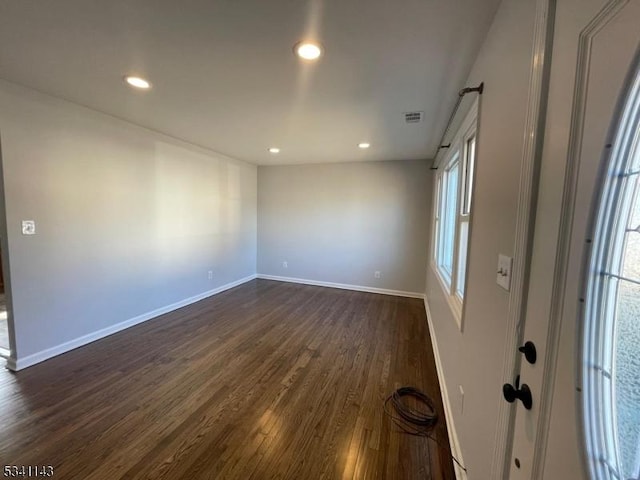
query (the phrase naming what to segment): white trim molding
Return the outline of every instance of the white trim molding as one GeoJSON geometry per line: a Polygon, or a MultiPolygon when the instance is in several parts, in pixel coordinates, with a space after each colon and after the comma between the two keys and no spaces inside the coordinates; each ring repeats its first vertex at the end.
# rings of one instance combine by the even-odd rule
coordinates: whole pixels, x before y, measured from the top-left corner
{"type": "Polygon", "coordinates": [[[462,321],[463,315],[463,303],[456,300],[454,295],[450,295],[450,290],[444,282],[439,272],[436,264],[432,262],[430,267],[432,270],[433,274],[441,288],[442,294],[446,299],[459,331],[463,333],[463,325],[462,321]]]}
{"type": "Polygon", "coordinates": [[[288,277],[258,274],[256,278],[260,279],[271,280],[283,282],[294,283],[317,286],[342,289],[388,295],[415,298],[423,298],[425,294],[421,293],[403,291],[356,285],[313,280],[288,277]]]}
{"type": "Polygon", "coordinates": [[[431,315],[426,293],[423,297],[427,320],[436,367],[443,405],[451,452],[453,457],[458,461],[453,462],[457,480],[467,480],[467,475],[466,471],[463,467],[464,463],[461,449],[454,423],[451,405],[446,384],[442,363],[437,343],[435,331],[431,321],[431,315]]]}
{"type": "MultiPolygon", "coordinates": [[[[517,346],[521,339],[525,314],[536,207],[538,180],[543,141],[550,62],[555,9],[555,0],[537,0],[535,17],[533,42],[522,155],[521,162],[517,210],[511,290],[507,326],[504,339],[505,351],[503,362],[502,377],[508,383],[512,382],[519,368],[520,359],[517,353],[517,346]]],[[[496,400],[499,405],[491,471],[491,478],[499,479],[507,478],[508,474],[513,441],[515,414],[514,406],[504,401],[501,392],[496,392],[496,400]]]]}
{"type": "Polygon", "coordinates": [[[255,279],[257,276],[254,274],[235,281],[174,303],[137,316],[119,323],[74,339],[64,343],[21,358],[8,357],[6,366],[9,370],[16,371],[21,370],[100,339],[162,315],[197,302],[255,279]]]}

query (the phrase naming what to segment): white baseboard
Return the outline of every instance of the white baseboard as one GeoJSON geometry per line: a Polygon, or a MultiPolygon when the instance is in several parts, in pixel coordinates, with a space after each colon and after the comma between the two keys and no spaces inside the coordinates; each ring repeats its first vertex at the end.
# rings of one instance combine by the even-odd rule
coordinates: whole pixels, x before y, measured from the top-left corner
{"type": "Polygon", "coordinates": [[[123,330],[204,299],[252,280],[256,278],[254,274],[205,292],[137,316],[119,323],[77,338],[64,343],[21,358],[8,358],[6,365],[8,369],[15,371],[21,370],[51,358],[123,330]]]}
{"type": "MultiPolygon", "coordinates": [[[[438,347],[435,333],[431,319],[431,315],[429,306],[426,295],[423,295],[429,331],[436,364],[437,374],[441,391],[448,434],[449,438],[449,442],[452,454],[460,464],[464,465],[461,449],[453,419],[452,408],[449,397],[438,347]]],[[[453,462],[457,480],[467,480],[467,474],[465,470],[454,461],[453,462]]]]}
{"type": "Polygon", "coordinates": [[[15,359],[11,357],[7,357],[6,360],[6,368],[12,371],[17,371],[15,359]]]}
{"type": "Polygon", "coordinates": [[[330,282],[312,280],[289,277],[276,276],[270,275],[258,274],[257,278],[262,279],[301,284],[342,289],[389,295],[416,298],[423,298],[425,294],[419,293],[394,290],[371,287],[347,284],[343,284],[330,282]]]}

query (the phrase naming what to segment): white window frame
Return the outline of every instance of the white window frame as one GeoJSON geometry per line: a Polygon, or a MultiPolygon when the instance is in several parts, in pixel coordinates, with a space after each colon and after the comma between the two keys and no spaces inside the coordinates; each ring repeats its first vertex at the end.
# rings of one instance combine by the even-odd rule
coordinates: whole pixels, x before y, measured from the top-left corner
{"type": "MultiPolygon", "coordinates": [[[[580,370],[579,384],[583,393],[581,402],[583,446],[591,476],[595,479],[614,480],[622,479],[620,452],[617,436],[618,427],[615,412],[617,402],[615,394],[615,358],[616,354],[615,333],[617,294],[620,282],[625,280],[623,271],[625,248],[625,235],[636,192],[634,188],[638,177],[640,143],[637,134],[640,123],[640,66],[631,85],[616,128],[614,141],[607,150],[606,167],[596,195],[597,203],[593,212],[592,227],[586,239],[593,246],[586,257],[583,272],[581,342],[582,366],[580,370]]],[[[632,479],[640,475],[640,460],[636,460],[635,470],[632,479]]]]}
{"type": "Polygon", "coordinates": [[[458,168],[458,177],[455,189],[455,205],[453,208],[457,212],[459,209],[459,202],[460,180],[462,170],[461,165],[461,153],[457,150],[450,154],[446,163],[437,176],[438,180],[439,190],[438,204],[436,210],[438,217],[438,229],[436,235],[436,240],[438,247],[434,254],[434,258],[437,271],[445,285],[452,285],[457,276],[456,273],[456,250],[455,246],[456,242],[458,226],[458,215],[455,213],[454,229],[452,238],[454,245],[451,251],[451,268],[450,272],[445,264],[444,253],[445,249],[442,241],[440,228],[444,219],[443,212],[451,207],[448,204],[449,197],[448,193],[449,185],[448,177],[453,169],[458,168]]]}
{"type": "Polygon", "coordinates": [[[464,272],[465,279],[463,289],[466,293],[467,277],[473,208],[473,191],[478,152],[478,100],[476,99],[452,138],[449,148],[442,150],[434,165],[436,169],[433,208],[432,237],[433,246],[431,258],[431,267],[439,281],[460,330],[463,331],[464,294],[457,288],[460,269],[464,272]],[[451,273],[443,266],[442,223],[442,208],[445,208],[446,176],[457,164],[459,168],[456,197],[455,228],[453,239],[453,259],[451,273]],[[464,266],[459,265],[460,257],[460,232],[463,224],[467,224],[467,249],[464,266]],[[468,142],[475,139],[474,148],[474,156],[471,169],[468,168],[469,159],[468,142]],[[466,204],[465,193],[469,190],[470,202],[466,204]]]}

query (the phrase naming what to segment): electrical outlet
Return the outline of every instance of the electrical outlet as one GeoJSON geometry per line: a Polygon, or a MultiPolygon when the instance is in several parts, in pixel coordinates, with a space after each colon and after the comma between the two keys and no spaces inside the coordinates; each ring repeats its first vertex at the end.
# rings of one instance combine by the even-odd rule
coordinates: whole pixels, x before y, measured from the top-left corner
{"type": "Polygon", "coordinates": [[[287,261],[283,261],[282,263],[282,267],[285,269],[289,268],[288,267],[288,263],[287,261]]]}
{"type": "Polygon", "coordinates": [[[214,271],[210,270],[208,272],[208,279],[211,280],[213,279],[213,272],[214,271]]]}
{"type": "Polygon", "coordinates": [[[374,274],[374,278],[379,279],[381,278],[381,272],[379,271],[375,271],[374,274]]]}
{"type": "Polygon", "coordinates": [[[23,220],[22,223],[22,234],[25,235],[35,235],[36,231],[35,221],[33,220],[23,220]]]}

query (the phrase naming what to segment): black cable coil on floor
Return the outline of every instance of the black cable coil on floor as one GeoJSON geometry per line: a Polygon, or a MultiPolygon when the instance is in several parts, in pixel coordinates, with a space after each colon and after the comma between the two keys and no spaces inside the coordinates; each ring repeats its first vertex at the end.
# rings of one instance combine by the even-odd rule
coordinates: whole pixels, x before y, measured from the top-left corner
{"type": "Polygon", "coordinates": [[[434,403],[428,396],[418,389],[414,387],[401,387],[388,396],[385,402],[385,411],[403,431],[415,435],[424,436],[428,436],[428,431],[437,423],[438,417],[434,403]],[[413,408],[403,401],[403,397],[413,397],[426,408],[413,408]],[[396,417],[389,412],[388,407],[390,402],[400,418],[396,417]]]}
{"type": "MultiPolygon", "coordinates": [[[[433,401],[425,393],[414,387],[401,387],[396,390],[384,400],[384,411],[399,428],[406,433],[417,436],[427,437],[442,446],[450,450],[450,445],[444,445],[435,437],[431,433],[431,431],[438,421],[438,415],[433,401]],[[413,408],[403,401],[403,397],[412,397],[416,399],[418,404],[422,404],[422,408],[413,408]],[[398,416],[391,413],[388,406],[390,404],[393,406],[398,416]]],[[[466,472],[466,468],[461,464],[455,456],[451,455],[452,460],[463,470],[466,472]]]]}

